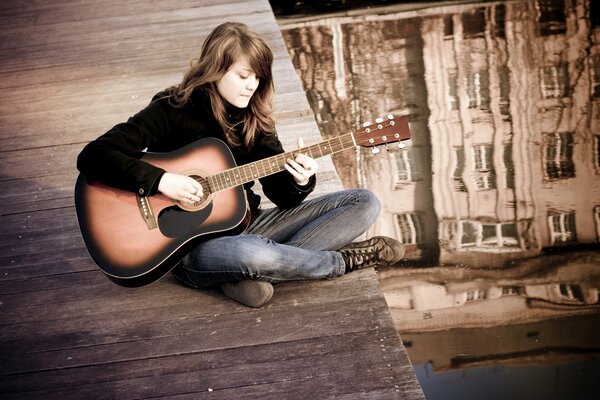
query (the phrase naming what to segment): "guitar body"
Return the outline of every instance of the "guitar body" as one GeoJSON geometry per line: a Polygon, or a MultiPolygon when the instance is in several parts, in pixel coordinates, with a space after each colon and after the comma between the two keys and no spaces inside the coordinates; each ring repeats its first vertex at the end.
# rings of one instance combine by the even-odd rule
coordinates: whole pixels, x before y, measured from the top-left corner
{"type": "MultiPolygon", "coordinates": [[[[86,246],[93,260],[111,280],[124,286],[141,286],[156,281],[171,270],[192,247],[200,241],[213,237],[240,233],[246,227],[248,220],[247,204],[243,187],[239,186],[211,193],[201,209],[194,211],[185,211],[162,193],[146,198],[153,212],[157,226],[151,230],[144,219],[135,193],[110,187],[97,182],[88,182],[81,173],[76,181],[75,194],[75,205],[79,226],[86,246]]],[[[218,139],[209,138],[197,141],[176,151],[168,153],[147,153],[142,159],[167,171],[189,175],[186,171],[196,171],[194,177],[204,177],[235,167],[235,161],[228,147],[218,139]]]]}

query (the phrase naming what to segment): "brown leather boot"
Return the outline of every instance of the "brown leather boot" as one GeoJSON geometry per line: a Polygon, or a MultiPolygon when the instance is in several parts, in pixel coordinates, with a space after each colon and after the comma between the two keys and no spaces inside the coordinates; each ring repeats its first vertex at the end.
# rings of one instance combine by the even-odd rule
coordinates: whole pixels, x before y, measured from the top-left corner
{"type": "Polygon", "coordinates": [[[350,243],[350,244],[339,250],[346,264],[346,273],[360,269],[379,265],[386,266],[390,266],[400,261],[403,257],[405,253],[405,247],[399,242],[391,238],[383,236],[376,236],[372,238],[364,241],[350,243]]]}

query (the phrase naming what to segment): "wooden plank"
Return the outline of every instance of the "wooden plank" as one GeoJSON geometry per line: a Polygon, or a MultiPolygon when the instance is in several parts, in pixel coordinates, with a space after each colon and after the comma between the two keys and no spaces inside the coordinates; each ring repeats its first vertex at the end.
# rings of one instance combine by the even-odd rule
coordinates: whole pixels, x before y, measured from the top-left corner
{"type": "MultiPolygon", "coordinates": [[[[293,283],[280,285],[287,289],[280,293],[283,302],[270,304],[267,314],[262,310],[226,315],[226,307],[214,310],[209,319],[199,319],[193,315],[193,310],[182,309],[180,315],[172,315],[172,310],[166,313],[176,320],[184,318],[184,322],[172,322],[156,319],[157,313],[147,310],[139,313],[153,315],[153,322],[156,326],[151,339],[140,337],[152,330],[131,319],[127,320],[137,334],[137,339],[116,342],[114,336],[119,329],[98,327],[114,340],[104,345],[89,345],[86,326],[77,331],[82,336],[68,338],[67,342],[83,343],[80,349],[74,348],[47,350],[31,347],[35,342],[21,344],[2,342],[1,349],[27,348],[27,354],[19,354],[15,358],[19,364],[38,365],[38,372],[20,374],[13,371],[4,381],[0,379],[0,389],[5,384],[23,395],[39,398],[45,396],[72,398],[85,395],[94,390],[104,392],[104,386],[96,383],[85,384],[86,379],[109,380],[108,388],[120,387],[118,394],[123,398],[142,398],[150,392],[140,393],[140,387],[153,393],[159,393],[158,389],[178,381],[177,392],[194,393],[200,383],[219,381],[223,395],[229,398],[242,398],[246,395],[259,393],[277,396],[283,393],[319,393],[324,390],[331,395],[357,390],[364,395],[373,389],[384,398],[408,398],[400,394],[409,389],[419,391],[418,387],[408,385],[405,378],[410,365],[397,343],[397,333],[386,324],[387,307],[376,309],[382,306],[379,296],[373,296],[371,305],[356,293],[355,281],[348,276],[340,280],[319,282],[309,286],[310,290],[306,294],[306,283],[293,283]],[[213,352],[220,352],[221,343],[235,343],[235,348],[226,350],[243,353],[234,355],[234,359],[255,360],[257,349],[266,346],[268,356],[274,351],[291,356],[283,361],[278,356],[272,369],[268,368],[268,362],[261,360],[256,367],[262,372],[263,382],[256,382],[255,368],[234,366],[232,372],[226,369],[215,376],[209,374],[217,367],[211,366],[209,372],[191,373],[187,357],[169,364],[169,357],[180,357],[186,353],[204,367],[207,363],[205,357],[222,360],[220,353],[213,357],[213,352]],[[307,355],[297,355],[296,342],[300,342],[299,349],[331,349],[335,354],[330,358],[320,353],[305,365],[307,355]],[[28,377],[35,377],[43,388],[41,392],[20,392],[18,384],[27,385],[28,377]],[[298,305],[298,292],[318,305],[304,310],[305,303],[298,305]],[[344,304],[352,311],[339,318],[339,304],[344,304]],[[311,371],[310,379],[297,379],[298,374],[307,369],[311,371]],[[318,376],[327,370],[325,377],[331,386],[322,386],[318,376]],[[44,379],[49,379],[60,388],[49,391],[44,379]],[[333,343],[341,347],[348,357],[336,353],[333,343]],[[235,328],[245,326],[243,339],[235,328]],[[170,368],[180,368],[185,365],[185,371],[164,371],[170,368]],[[60,379],[69,380],[74,387],[63,385],[60,379]],[[344,383],[351,375],[356,386],[344,383]],[[355,336],[372,340],[366,344],[363,339],[353,342],[355,336]],[[253,380],[245,386],[243,379],[249,376],[253,380]],[[140,378],[139,373],[146,373],[151,379],[140,378]],[[236,378],[231,381],[218,378],[224,376],[236,378]],[[343,367],[346,360],[351,363],[348,370],[343,367]],[[283,379],[276,378],[279,372],[286,374],[283,379]],[[149,364],[156,367],[151,371],[145,371],[149,364]],[[112,373],[116,373],[121,378],[115,381],[112,373]],[[64,368],[68,368],[68,377],[63,374],[64,368]],[[388,383],[384,377],[394,377],[388,383]],[[317,287],[325,283],[329,288],[317,287]],[[279,352],[273,347],[283,346],[279,352]],[[349,286],[339,286],[340,282],[349,286]],[[157,353],[161,361],[157,363],[157,353]]],[[[377,288],[376,278],[372,270],[357,272],[367,287],[377,288]]],[[[68,326],[77,325],[57,319],[56,323],[68,326]]],[[[210,309],[212,305],[204,299],[199,303],[210,309]]],[[[14,336],[21,337],[22,332],[11,328],[14,336]]],[[[47,326],[37,323],[38,328],[47,333],[47,326]]],[[[46,342],[48,338],[37,336],[37,341],[46,342]]],[[[131,305],[144,303],[136,299],[131,305]]],[[[50,338],[58,334],[51,331],[50,338]]],[[[127,318],[115,318],[122,321],[127,318]]]]}
{"type": "MultiPolygon", "coordinates": [[[[76,158],[83,147],[82,143],[74,145],[58,146],[35,148],[30,147],[26,149],[18,151],[8,151],[0,154],[0,169],[1,167],[0,184],[3,186],[13,185],[15,180],[26,178],[34,178],[47,177],[53,180],[55,184],[64,187],[69,184],[74,185],[74,181],[76,168],[76,158]],[[22,167],[27,165],[27,169],[22,167]]],[[[31,179],[28,181],[30,186],[37,186],[36,189],[41,191],[40,187],[41,179],[31,179]]],[[[13,195],[21,195],[18,193],[11,193],[3,192],[2,196],[13,195]]]]}
{"type": "Polygon", "coordinates": [[[77,368],[67,377],[56,370],[29,375],[33,380],[28,382],[25,376],[13,376],[7,383],[6,392],[28,390],[25,394],[31,398],[80,398],[88,396],[99,399],[106,398],[144,398],[156,396],[169,396],[181,393],[210,394],[224,398],[245,398],[249,396],[289,398],[289,393],[304,393],[308,396],[339,395],[357,391],[367,393],[372,390],[392,389],[397,396],[395,385],[400,389],[402,374],[397,359],[402,357],[393,346],[387,347],[391,336],[398,335],[393,331],[380,331],[378,336],[369,331],[312,339],[294,340],[266,345],[233,348],[164,358],[159,366],[153,359],[106,364],[77,368]],[[356,348],[361,349],[360,363],[356,357],[356,348]]]}
{"type": "Polygon", "coordinates": [[[7,245],[38,240],[54,236],[58,236],[71,235],[79,232],[75,212],[73,206],[67,209],[62,211],[52,219],[43,219],[39,220],[28,218],[25,216],[19,221],[11,223],[6,223],[4,226],[5,230],[0,231],[0,243],[7,245]]]}
{"type": "Polygon", "coordinates": [[[0,269],[2,265],[14,265],[12,264],[24,265],[47,262],[57,258],[67,259],[66,255],[75,251],[75,254],[83,254],[84,246],[79,232],[74,232],[70,235],[64,235],[51,237],[33,242],[24,242],[18,245],[12,244],[0,246],[0,269]]]}
{"type": "MultiPolygon", "coordinates": [[[[239,311],[241,307],[234,305],[234,315],[224,307],[218,308],[218,301],[213,301],[215,310],[210,313],[211,303],[204,298],[197,304],[173,304],[161,312],[140,309],[136,316],[125,318],[132,310],[119,311],[125,314],[100,315],[97,326],[89,326],[90,316],[77,316],[87,326],[59,317],[50,326],[41,321],[31,322],[29,330],[36,329],[42,333],[28,336],[14,326],[3,326],[13,339],[0,341],[0,348],[9,367],[0,368],[0,390],[8,393],[15,391],[33,398],[45,396],[71,398],[86,395],[87,390],[104,392],[103,386],[89,379],[108,380],[108,387],[123,387],[117,392],[132,394],[121,398],[142,398],[149,393],[139,393],[140,387],[156,393],[161,378],[156,376],[156,357],[161,357],[160,368],[162,379],[179,382],[176,390],[187,392],[198,390],[199,383],[221,381],[222,388],[233,387],[234,392],[222,392],[235,399],[245,393],[243,377],[255,379],[251,364],[246,371],[238,365],[216,375],[209,375],[216,368],[205,361],[207,356],[212,360],[223,360],[220,349],[223,343],[235,343],[234,359],[255,359],[258,349],[263,348],[265,358],[279,353],[270,369],[264,359],[259,362],[265,381],[247,383],[250,392],[272,390],[271,385],[286,382],[282,390],[288,391],[302,388],[319,394],[319,374],[326,370],[328,379],[347,380],[349,373],[362,391],[367,391],[375,381],[375,389],[389,388],[389,382],[382,381],[380,369],[397,369],[406,363],[394,362],[402,355],[394,343],[398,335],[381,320],[387,309],[381,301],[366,302],[358,295],[356,281],[349,276],[334,282],[321,282],[309,286],[309,293],[297,291],[307,287],[301,283],[285,284],[281,302],[269,306],[267,310],[239,311]],[[332,354],[330,359],[320,352],[306,364],[307,356],[300,352],[317,348],[332,354]],[[22,392],[33,376],[42,392],[22,392]],[[209,380],[198,380],[198,374],[190,372],[190,357],[202,368],[200,376],[209,380]],[[295,305],[298,292],[315,302],[295,305]],[[296,378],[298,372],[312,370],[311,380],[296,378]],[[50,349],[62,343],[79,343],[79,347],[50,349]],[[339,317],[339,303],[352,310],[339,317]],[[244,337],[239,336],[238,326],[244,326],[244,337]],[[170,363],[168,359],[175,359],[186,353],[183,359],[170,363]],[[328,295],[328,289],[335,291],[335,299],[328,295]],[[344,370],[344,362],[350,363],[351,370],[344,370]],[[279,372],[286,374],[281,381],[276,377],[279,372]],[[76,328],[71,332],[63,331],[65,327],[76,328]],[[153,316],[152,321],[147,321],[144,314],[153,316]],[[281,360],[281,354],[288,355],[290,359],[281,360]],[[357,377],[354,367],[364,374],[357,377]],[[70,372],[67,377],[63,373],[66,367],[70,372]],[[335,373],[328,372],[333,364],[335,373]],[[64,385],[64,380],[69,380],[70,385],[64,385]],[[361,366],[354,365],[359,358],[361,366]],[[233,380],[223,379],[224,374],[233,380]],[[177,370],[185,365],[185,371],[177,370]]],[[[376,291],[378,281],[371,270],[357,273],[366,287],[376,291]]],[[[138,298],[130,301],[130,307],[145,303],[138,298]]],[[[357,389],[339,382],[334,388],[357,389]]],[[[111,308],[98,303],[97,308],[106,310],[111,308]]],[[[395,379],[400,383],[403,374],[399,372],[395,379]]],[[[74,310],[64,310],[67,315],[74,310]]]]}
{"type": "MultiPolygon", "coordinates": [[[[370,330],[379,324],[378,316],[368,314],[385,311],[363,300],[349,300],[349,305],[356,308],[356,313],[339,317],[340,311],[330,304],[312,304],[300,307],[293,313],[281,307],[273,307],[268,310],[250,311],[199,316],[180,316],[180,321],[152,310],[153,322],[138,314],[130,315],[131,321],[127,324],[127,318],[116,326],[112,320],[104,319],[96,322],[91,318],[84,318],[85,325],[75,332],[62,332],[52,324],[38,323],[40,332],[33,340],[23,339],[8,340],[6,344],[19,346],[11,348],[2,346],[4,357],[0,371],[2,375],[53,369],[73,368],[85,365],[92,365],[170,356],[190,352],[201,352],[222,348],[227,342],[236,347],[248,347],[310,338],[315,339],[342,333],[346,334],[370,330]],[[38,341],[50,341],[49,349],[29,349],[28,344],[35,345],[38,341]],[[240,336],[239,327],[243,327],[244,335],[240,336]],[[361,312],[367,315],[355,315],[361,312]],[[72,344],[65,348],[65,343],[72,344]]],[[[14,334],[19,335],[27,329],[16,329],[14,334]]]]}
{"type": "MultiPolygon", "coordinates": [[[[154,284],[138,288],[126,288],[118,286],[109,281],[98,269],[91,271],[28,279],[24,279],[20,282],[11,282],[1,283],[2,293],[0,300],[5,308],[0,326],[16,323],[33,323],[46,322],[60,324],[65,317],[75,318],[79,316],[106,315],[113,313],[131,313],[148,308],[164,307],[174,304],[179,307],[179,302],[194,302],[192,308],[203,302],[207,302],[207,310],[215,303],[222,303],[225,297],[211,290],[192,290],[177,283],[170,277],[166,277],[154,284]],[[28,293],[28,302],[22,302],[22,293],[28,293]]],[[[310,294],[310,300],[304,300],[310,304],[324,302],[340,302],[357,297],[365,297],[370,293],[378,294],[379,289],[363,275],[358,273],[350,278],[343,277],[333,281],[322,281],[315,285],[304,286],[308,282],[291,283],[287,285],[277,285],[276,297],[301,296],[297,291],[310,294]],[[341,292],[340,297],[332,299],[330,294],[333,290],[341,292]]],[[[71,326],[65,326],[60,329],[79,329],[78,320],[71,326]]],[[[203,309],[194,311],[193,315],[204,316],[207,311],[203,309]]],[[[295,306],[296,299],[292,298],[290,306],[295,306]]]]}
{"type": "Polygon", "coordinates": [[[26,278],[44,277],[81,272],[97,272],[97,268],[90,258],[86,250],[82,249],[74,249],[70,251],[63,251],[54,259],[43,262],[39,261],[32,264],[23,264],[11,263],[7,265],[2,265],[0,269],[0,282],[6,282],[10,281],[11,284],[22,281],[26,278]]]}
{"type": "MultiPolygon", "coordinates": [[[[116,286],[91,262],[79,233],[73,203],[76,157],[83,145],[144,107],[156,91],[178,82],[204,36],[224,19],[246,22],[263,36],[275,53],[275,114],[284,147],[293,148],[300,133],[308,144],[320,141],[320,135],[267,0],[207,0],[198,2],[186,0],[152,3],[152,7],[141,1],[102,0],[8,1],[0,2],[0,83],[0,204],[0,355],[0,398],[202,398],[209,395],[213,398],[419,398],[423,397],[372,270],[361,271],[332,281],[278,283],[273,300],[262,309],[249,309],[225,297],[218,289],[194,290],[181,285],[168,276],[153,285],[134,289],[116,286]]],[[[316,195],[341,187],[330,160],[323,159],[316,195]]]]}

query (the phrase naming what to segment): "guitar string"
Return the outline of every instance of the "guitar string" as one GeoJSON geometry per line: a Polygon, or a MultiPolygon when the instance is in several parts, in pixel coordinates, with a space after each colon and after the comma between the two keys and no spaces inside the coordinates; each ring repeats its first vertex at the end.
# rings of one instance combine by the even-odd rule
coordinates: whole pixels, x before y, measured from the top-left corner
{"type": "MultiPolygon", "coordinates": [[[[330,155],[350,148],[355,147],[355,142],[362,142],[366,137],[371,136],[375,133],[385,136],[390,127],[394,128],[395,124],[382,124],[375,130],[362,130],[354,133],[354,140],[352,137],[352,133],[335,137],[320,143],[315,144],[299,149],[281,154],[214,174],[205,178],[208,182],[212,193],[215,193],[266,176],[282,171],[286,162],[287,158],[295,158],[297,154],[306,153],[312,158],[318,158],[326,155],[330,155]],[[262,167],[262,173],[258,170],[262,167]],[[340,143],[335,144],[336,141],[340,143]]],[[[387,143],[385,140],[381,143],[387,143]]]]}
{"type": "Polygon", "coordinates": [[[305,153],[315,158],[345,150],[354,146],[354,142],[349,134],[327,140],[324,142],[308,146],[304,148],[284,153],[251,163],[230,169],[210,176],[206,178],[208,180],[213,192],[221,191],[250,181],[261,177],[270,175],[281,171],[285,169],[283,166],[288,158],[295,158],[296,154],[305,153]],[[344,136],[348,136],[345,143],[342,141],[344,136]],[[262,167],[263,174],[259,173],[259,167],[262,167]],[[335,144],[336,141],[340,143],[335,144]]]}

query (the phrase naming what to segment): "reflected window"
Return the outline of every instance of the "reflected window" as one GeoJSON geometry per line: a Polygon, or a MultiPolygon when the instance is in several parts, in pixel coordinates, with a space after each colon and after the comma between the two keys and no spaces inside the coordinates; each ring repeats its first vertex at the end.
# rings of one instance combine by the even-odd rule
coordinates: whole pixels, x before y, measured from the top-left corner
{"type": "Polygon", "coordinates": [[[571,178],[575,177],[575,170],[573,160],[573,135],[569,132],[563,132],[559,133],[544,134],[543,156],[543,160],[545,168],[545,177],[550,180],[571,178]]]}
{"type": "Polygon", "coordinates": [[[515,189],[515,169],[513,157],[513,147],[512,142],[504,145],[503,152],[503,161],[505,172],[505,188],[510,189],[515,189]]]}
{"type": "Polygon", "coordinates": [[[462,174],[464,170],[465,166],[465,162],[464,147],[456,147],[455,150],[456,162],[453,174],[454,190],[458,192],[467,192],[466,186],[462,178],[462,174]]]}
{"type": "Polygon", "coordinates": [[[558,290],[562,298],[569,301],[574,301],[582,303],[585,303],[585,301],[582,290],[580,285],[574,284],[566,284],[560,283],[558,286],[558,290]]]}
{"type": "Polygon", "coordinates": [[[457,79],[458,79],[456,72],[453,74],[449,75],[448,82],[448,98],[449,106],[450,110],[455,111],[459,109],[458,85],[457,79]]]}
{"type": "Polygon", "coordinates": [[[402,244],[416,244],[425,242],[425,218],[423,213],[418,212],[416,213],[404,213],[396,215],[396,222],[399,234],[398,237],[402,244]]]}
{"type": "Polygon", "coordinates": [[[493,145],[478,145],[473,147],[472,149],[474,153],[475,173],[474,177],[478,190],[484,190],[496,188],[495,170],[493,164],[493,145]]]}
{"type": "Polygon", "coordinates": [[[505,38],[505,30],[506,10],[506,6],[503,4],[499,4],[493,9],[494,33],[496,37],[505,38]]]}
{"type": "Polygon", "coordinates": [[[541,84],[542,96],[547,99],[550,98],[561,98],[568,97],[570,92],[569,87],[569,80],[568,63],[559,63],[561,64],[550,66],[542,67],[540,71],[541,77],[541,84]]]}
{"type": "Polygon", "coordinates": [[[489,83],[489,75],[487,70],[481,70],[468,74],[467,79],[467,93],[469,100],[469,108],[474,109],[481,109],[479,110],[489,111],[490,100],[489,83]]]}
{"type": "Polygon", "coordinates": [[[500,114],[504,116],[503,119],[505,121],[509,121],[511,117],[510,114],[510,78],[509,71],[508,67],[504,66],[498,66],[498,75],[500,94],[499,104],[499,108],[500,114]]]}
{"type": "Polygon", "coordinates": [[[597,237],[596,241],[600,242],[600,206],[595,206],[594,209],[594,214],[595,224],[597,237]]]}
{"type": "Polygon", "coordinates": [[[600,2],[596,1],[590,1],[589,8],[590,6],[589,16],[592,28],[597,28],[600,24],[600,2]]]}
{"type": "Polygon", "coordinates": [[[576,241],[575,212],[567,212],[565,213],[550,213],[548,217],[548,223],[550,231],[550,236],[551,244],[570,243],[576,241]]]}
{"type": "Polygon", "coordinates": [[[443,20],[444,26],[444,35],[446,39],[452,38],[454,34],[454,25],[453,16],[451,15],[445,15],[443,20]]]}
{"type": "Polygon", "coordinates": [[[546,36],[566,33],[566,19],[564,7],[565,7],[564,2],[558,2],[555,0],[542,0],[538,2],[539,10],[540,36],[546,36]]]}
{"type": "Polygon", "coordinates": [[[416,147],[402,149],[389,153],[393,159],[396,172],[394,179],[394,186],[399,187],[404,183],[418,181],[422,179],[421,169],[419,160],[420,150],[416,147]]]}
{"type": "Polygon", "coordinates": [[[470,302],[479,300],[483,300],[487,297],[485,295],[485,291],[481,289],[475,289],[477,290],[468,291],[467,293],[466,302],[470,302]]]}
{"type": "Polygon", "coordinates": [[[595,134],[594,139],[594,145],[593,143],[594,151],[594,162],[597,174],[598,173],[600,173],[600,136],[595,134]]]}
{"type": "Polygon", "coordinates": [[[591,57],[592,79],[592,98],[600,98],[600,54],[596,54],[591,57]]]}
{"type": "Polygon", "coordinates": [[[462,14],[462,18],[463,32],[464,38],[468,39],[472,38],[483,37],[486,27],[486,23],[485,8],[479,8],[466,13],[462,14]]]}
{"type": "Polygon", "coordinates": [[[523,292],[523,288],[518,286],[503,286],[502,289],[502,296],[517,295],[521,295],[523,292]]]}
{"type": "Polygon", "coordinates": [[[462,221],[461,226],[462,233],[461,236],[461,249],[466,250],[470,249],[489,250],[493,249],[500,250],[520,250],[518,228],[516,223],[484,223],[477,221],[462,221]]]}

